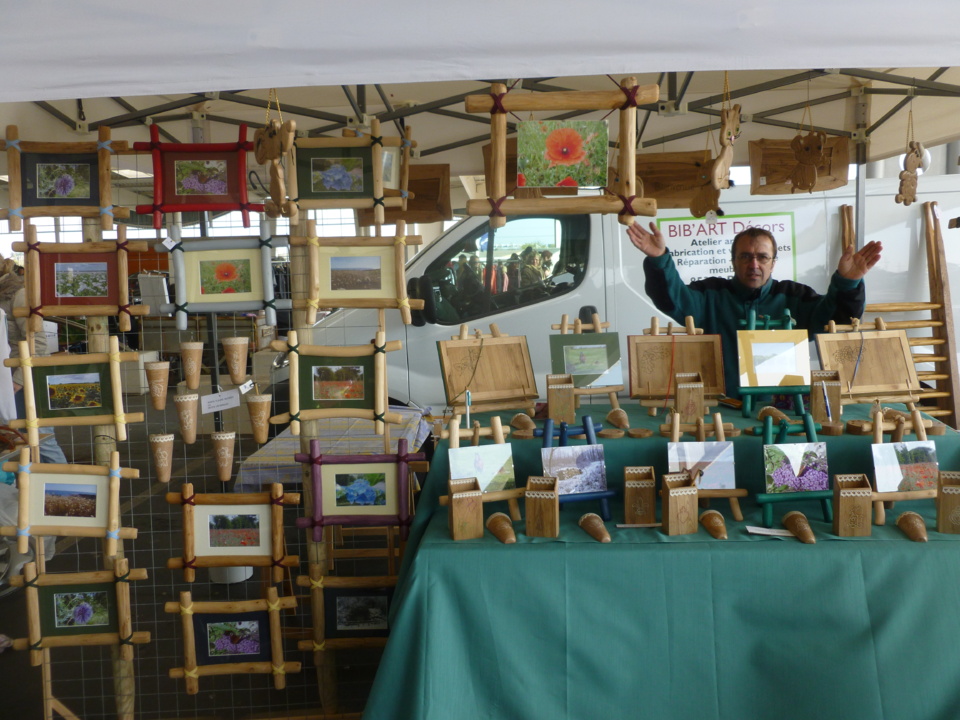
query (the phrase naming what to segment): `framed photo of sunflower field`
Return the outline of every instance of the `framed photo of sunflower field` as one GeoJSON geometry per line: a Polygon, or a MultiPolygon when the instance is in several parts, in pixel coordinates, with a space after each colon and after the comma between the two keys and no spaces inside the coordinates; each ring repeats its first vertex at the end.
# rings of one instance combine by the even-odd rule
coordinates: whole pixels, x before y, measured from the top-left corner
{"type": "Polygon", "coordinates": [[[244,227],[250,227],[250,211],[263,212],[264,205],[248,202],[246,170],[246,153],[253,150],[253,143],[247,140],[247,125],[239,125],[237,142],[231,143],[161,143],[159,137],[159,128],[155,124],[150,126],[150,142],[134,142],[134,150],[151,153],[154,179],[153,188],[153,203],[149,205],[138,205],[135,210],[141,214],[152,214],[154,229],[162,228],[162,214],[168,212],[208,211],[217,212],[241,210],[244,227]]]}
{"type": "Polygon", "coordinates": [[[150,642],[150,632],[133,632],[130,598],[130,582],[148,578],[146,570],[129,568],[128,558],[116,558],[112,570],[77,573],[38,573],[35,561],[24,565],[23,574],[10,579],[10,585],[25,588],[29,638],[14,639],[13,646],[15,650],[29,650],[31,664],[37,666],[43,662],[43,650],[48,648],[95,645],[119,645],[121,657],[126,660],[133,660],[133,645],[150,642]]]}
{"type": "Polygon", "coordinates": [[[473,216],[489,215],[491,228],[503,227],[507,216],[526,216],[554,212],[583,213],[617,213],[620,222],[629,226],[637,215],[652,216],[656,215],[656,201],[638,196],[636,182],[636,107],[659,100],[659,87],[655,85],[638,86],[634,77],[626,77],[611,91],[565,91],[545,93],[511,93],[503,83],[493,83],[490,93],[465,97],[465,108],[467,113],[489,113],[491,122],[491,172],[487,182],[488,198],[467,200],[467,214],[473,216]],[[600,128],[606,115],[618,110],[619,129],[615,167],[616,184],[601,195],[552,198],[536,197],[512,198],[507,195],[506,161],[507,153],[507,113],[542,112],[554,115],[560,111],[595,111],[606,114],[594,120],[572,122],[534,119],[522,122],[518,143],[518,186],[608,185],[608,145],[600,128]]]}
{"type": "Polygon", "coordinates": [[[162,304],[159,309],[163,313],[175,312],[177,329],[187,330],[187,315],[191,312],[253,312],[265,310],[267,325],[276,325],[276,309],[291,309],[291,300],[279,300],[275,299],[272,264],[273,249],[288,246],[288,237],[271,237],[266,222],[261,222],[260,237],[237,237],[180,241],[178,224],[173,226],[171,234],[174,243],[171,248],[161,242],[154,246],[157,251],[171,253],[171,266],[175,287],[175,304],[162,304]]]}
{"type": "Polygon", "coordinates": [[[8,218],[11,232],[19,232],[25,219],[36,217],[99,217],[103,230],[112,230],[115,218],[129,218],[129,209],[116,207],[112,203],[111,154],[128,151],[128,141],[112,141],[110,127],[100,126],[97,142],[37,142],[20,140],[17,125],[8,125],[6,131],[6,139],[0,142],[7,152],[7,171],[9,179],[9,209],[0,210],[0,219],[8,218]]]}

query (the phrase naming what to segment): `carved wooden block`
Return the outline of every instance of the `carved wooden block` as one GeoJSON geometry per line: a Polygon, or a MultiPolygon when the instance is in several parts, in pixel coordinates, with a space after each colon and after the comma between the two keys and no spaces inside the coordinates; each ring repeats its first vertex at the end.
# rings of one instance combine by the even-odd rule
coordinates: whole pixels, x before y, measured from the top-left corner
{"type": "Polygon", "coordinates": [[[624,472],[624,486],[625,524],[651,524],[656,522],[656,508],[655,475],[653,467],[625,467],[624,472]]]}
{"type": "Polygon", "coordinates": [[[960,472],[952,471],[943,471],[939,473],[938,488],[938,493],[936,501],[937,515],[937,531],[943,533],[960,534],[960,472]]]}
{"type": "Polygon", "coordinates": [[[863,474],[839,474],[834,476],[833,495],[833,534],[843,537],[865,537],[871,535],[872,500],[872,488],[868,477],[863,474]]]}
{"type": "Polygon", "coordinates": [[[665,534],[672,535],[692,534],[698,532],[698,490],[688,472],[664,474],[663,478],[662,499],[662,529],[665,534]]]}
{"type": "Polygon", "coordinates": [[[556,478],[530,476],[527,480],[525,499],[526,535],[533,537],[541,537],[556,538],[559,534],[559,505],[556,478]]]}
{"type": "Polygon", "coordinates": [[[477,480],[473,478],[455,480],[451,479],[448,486],[450,499],[448,520],[451,537],[454,541],[481,538],[484,532],[482,493],[477,480]]]}

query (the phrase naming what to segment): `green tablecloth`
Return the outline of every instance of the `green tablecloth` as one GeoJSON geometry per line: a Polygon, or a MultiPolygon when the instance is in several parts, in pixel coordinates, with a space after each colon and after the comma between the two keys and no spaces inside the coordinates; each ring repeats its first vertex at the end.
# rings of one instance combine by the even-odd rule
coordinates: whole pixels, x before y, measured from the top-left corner
{"type": "MultiPolygon", "coordinates": [[[[760,524],[760,512],[751,499],[742,500],[746,522],[733,522],[726,500],[713,502],[726,516],[730,541],[715,541],[701,528],[696,535],[670,538],[653,529],[615,529],[623,517],[622,501],[612,502],[611,544],[597,544],[576,526],[577,518],[597,504],[574,505],[562,510],[559,541],[527,538],[517,522],[518,544],[503,546],[488,533],[482,539],[453,543],[447,534],[446,509],[436,505],[448,472],[444,443],[436,455],[422,496],[395,597],[390,636],[364,718],[446,720],[521,718],[560,720],[620,718],[759,720],[793,718],[836,718],[844,720],[957,719],[960,707],[960,537],[934,533],[934,500],[900,503],[870,538],[856,540],[833,537],[817,502],[777,507],[776,519],[790,508],[806,512],[819,543],[747,535],[744,526],[760,524]],[[910,543],[892,523],[904,508],[926,516],[930,543],[910,543]]],[[[604,440],[609,486],[622,487],[624,465],[654,465],[658,479],[666,469],[666,438],[604,440]]],[[[831,473],[872,471],[869,435],[826,438],[831,473]]],[[[763,489],[761,438],[743,435],[734,440],[738,483],[754,492],[763,489]]],[[[513,442],[518,480],[540,472],[539,439],[513,442]]],[[[960,436],[950,431],[936,440],[941,469],[960,469],[960,436]]],[[[635,407],[629,408],[633,427],[656,425],[635,407]]],[[[866,417],[866,406],[845,407],[845,419],[866,417]]],[[[727,410],[724,418],[740,427],[754,424],[727,410]]],[[[602,421],[607,408],[595,405],[591,416],[602,421]]]]}

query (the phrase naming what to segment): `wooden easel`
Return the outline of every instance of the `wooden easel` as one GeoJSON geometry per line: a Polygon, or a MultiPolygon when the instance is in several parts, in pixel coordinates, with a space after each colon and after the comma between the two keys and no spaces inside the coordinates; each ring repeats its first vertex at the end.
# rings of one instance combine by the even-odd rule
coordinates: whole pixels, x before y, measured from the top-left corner
{"type": "MultiPolygon", "coordinates": [[[[592,313],[590,323],[584,323],[577,317],[571,326],[568,314],[562,314],[560,323],[551,325],[551,330],[559,330],[561,335],[571,334],[581,334],[585,332],[596,333],[601,333],[610,327],[610,323],[606,321],[601,322],[599,313],[592,313]]],[[[617,395],[626,388],[622,385],[613,386],[573,388],[574,404],[574,409],[580,408],[580,396],[607,394],[612,408],[620,408],[617,395]]]]}
{"type": "MultiPolygon", "coordinates": [[[[930,416],[940,418],[953,428],[960,427],[960,409],[957,399],[960,394],[958,362],[949,280],[937,202],[927,202],[922,204],[929,287],[929,302],[875,303],[866,305],[865,313],[881,313],[888,316],[893,313],[929,312],[929,320],[914,320],[892,321],[886,323],[887,329],[929,330],[929,335],[909,337],[910,348],[933,347],[933,352],[912,352],[914,363],[935,363],[935,370],[916,372],[920,382],[935,384],[933,389],[922,388],[917,394],[920,410],[930,416]]],[[[841,209],[841,235],[843,248],[856,246],[852,206],[844,205],[841,209]]]]}
{"type": "MultiPolygon", "coordinates": [[[[810,394],[810,385],[793,385],[785,387],[779,386],[740,387],[739,391],[742,399],[742,416],[748,418],[752,416],[753,408],[753,400],[755,395],[789,394],[793,395],[794,407],[798,415],[802,415],[804,411],[803,394],[810,394]]],[[[740,320],[740,325],[742,329],[750,331],[759,330],[791,330],[797,322],[790,315],[789,309],[785,309],[782,318],[772,318],[768,316],[758,319],[755,309],[751,309],[746,320],[740,320]]]]}
{"type": "MultiPolygon", "coordinates": [[[[873,444],[883,444],[884,429],[886,425],[885,418],[892,421],[894,425],[891,435],[890,443],[902,442],[904,434],[911,432],[916,435],[918,441],[927,441],[927,435],[922,416],[919,409],[914,408],[909,416],[889,408],[882,411],[878,408],[873,415],[873,444]]],[[[872,495],[874,515],[874,525],[885,525],[885,510],[893,507],[895,501],[928,499],[937,497],[937,488],[897,492],[876,492],[876,478],[872,495]]]]}
{"type": "MultiPolygon", "coordinates": [[[[698,487],[697,495],[701,507],[709,507],[709,499],[722,498],[728,498],[732,515],[736,521],[743,521],[743,515],[739,503],[739,498],[748,496],[748,491],[744,488],[720,489],[707,489],[698,487]]],[[[712,434],[717,442],[724,442],[726,438],[726,426],[733,427],[731,423],[723,424],[720,412],[716,412],[713,416],[712,434]]],[[[681,441],[681,426],[679,413],[673,412],[672,416],[670,441],[676,443],[681,441]]],[[[697,442],[705,442],[707,437],[707,428],[702,418],[698,418],[695,433],[697,442]]],[[[692,479],[696,482],[702,469],[695,465],[694,467],[685,469],[690,474],[692,479]]]]}
{"type": "MultiPolygon", "coordinates": [[[[555,433],[552,420],[546,419],[542,432],[543,442],[542,447],[545,449],[553,447],[553,438],[558,437],[558,447],[566,447],[571,435],[583,435],[586,439],[588,445],[596,445],[598,442],[593,422],[589,416],[582,416],[583,427],[569,427],[563,422],[555,433]]],[[[606,522],[611,519],[608,499],[617,495],[614,490],[607,489],[600,491],[558,495],[558,501],[561,506],[570,503],[598,500],[601,508],[600,517],[606,522]]]]}

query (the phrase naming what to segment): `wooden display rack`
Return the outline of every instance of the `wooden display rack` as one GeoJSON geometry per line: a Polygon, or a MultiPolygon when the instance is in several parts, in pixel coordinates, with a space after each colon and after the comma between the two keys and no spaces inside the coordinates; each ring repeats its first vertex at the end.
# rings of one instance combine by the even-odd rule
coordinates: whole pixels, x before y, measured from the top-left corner
{"type": "Polygon", "coordinates": [[[462,324],[458,335],[447,341],[437,341],[447,403],[455,413],[466,413],[466,391],[471,393],[471,410],[477,412],[518,409],[534,414],[534,402],[538,396],[535,379],[525,336],[513,337],[501,334],[496,324],[491,324],[489,336],[481,334],[478,329],[471,337],[467,324],[462,324]]]}
{"type": "Polygon", "coordinates": [[[112,230],[114,218],[127,219],[130,215],[129,209],[112,205],[111,154],[128,152],[128,142],[111,140],[111,130],[109,126],[99,126],[97,142],[34,142],[20,140],[17,125],[7,125],[6,130],[6,140],[0,143],[7,153],[8,188],[10,209],[0,211],[0,219],[8,219],[10,232],[20,232],[23,221],[34,217],[74,217],[99,218],[102,230],[112,230]],[[73,163],[86,164],[83,158],[71,157],[67,159],[62,156],[96,155],[96,167],[90,167],[90,185],[97,184],[99,199],[97,204],[79,203],[72,205],[62,204],[63,199],[52,205],[39,205],[40,197],[33,205],[23,206],[22,154],[49,155],[48,161],[52,163],[73,163]]]}
{"type": "MultiPolygon", "coordinates": [[[[561,335],[572,334],[579,335],[585,332],[592,333],[602,333],[610,327],[610,322],[602,321],[598,313],[592,313],[590,323],[584,323],[577,317],[571,326],[568,314],[562,314],[560,323],[551,325],[551,330],[559,330],[561,335]]],[[[574,411],[580,406],[580,397],[605,394],[608,398],[612,408],[620,408],[617,395],[625,389],[623,385],[590,387],[573,387],[574,411]]],[[[555,376],[551,374],[548,378],[548,411],[550,407],[549,378],[555,376]]],[[[572,423],[575,418],[575,412],[573,417],[565,418],[561,420],[572,423]]],[[[562,419],[551,416],[557,423],[562,419]]]]}
{"type": "MultiPolygon", "coordinates": [[[[892,508],[895,501],[901,501],[937,498],[938,494],[938,488],[895,492],[876,492],[876,483],[871,498],[873,502],[874,518],[874,525],[885,525],[885,510],[892,508]]],[[[923,420],[919,409],[914,408],[911,414],[910,430],[915,434],[918,441],[927,441],[927,435],[923,420]]],[[[877,409],[873,416],[873,444],[882,444],[884,429],[884,413],[877,409]]],[[[904,415],[898,413],[895,417],[895,426],[890,439],[891,443],[901,442],[908,427],[908,423],[904,415]]]]}
{"type": "MultiPolygon", "coordinates": [[[[441,429],[439,421],[435,424],[434,435],[441,440],[448,440],[448,448],[453,449],[461,447],[461,439],[469,439],[472,446],[478,446],[481,437],[491,437],[495,444],[505,444],[507,434],[511,433],[509,428],[504,429],[499,416],[492,416],[490,420],[490,426],[485,428],[480,425],[479,421],[474,421],[472,428],[460,428],[460,414],[455,414],[450,417],[447,429],[441,429]]],[[[513,488],[513,489],[482,493],[482,503],[502,501],[507,501],[511,520],[516,523],[521,520],[518,498],[524,497],[524,488],[513,488]]],[[[444,506],[450,506],[450,494],[439,497],[439,505],[444,506]]],[[[482,535],[483,522],[481,518],[480,526],[482,535]]]]}
{"type": "Polygon", "coordinates": [[[222,602],[194,602],[190,591],[181,592],[179,601],[165,602],[164,612],[181,615],[184,650],[184,666],[170,669],[169,676],[174,679],[185,679],[188,694],[194,695],[199,692],[199,677],[232,674],[273,674],[274,688],[280,690],[286,687],[285,674],[300,672],[301,662],[284,661],[280,612],[297,606],[297,597],[279,597],[275,588],[271,587],[266,590],[266,598],[258,600],[222,602]],[[202,664],[198,662],[197,649],[206,647],[206,638],[197,638],[194,622],[196,617],[205,614],[214,614],[219,619],[226,615],[234,615],[240,620],[259,612],[267,612],[269,627],[258,629],[261,641],[269,634],[270,645],[269,660],[219,664],[202,664]]]}
{"type": "Polygon", "coordinates": [[[271,483],[269,491],[254,493],[237,493],[205,494],[195,493],[193,483],[184,483],[180,493],[166,493],[166,501],[172,505],[183,505],[183,557],[167,559],[167,569],[182,569],[184,582],[194,582],[197,568],[226,567],[263,567],[272,569],[272,583],[280,583],[283,579],[283,567],[297,567],[300,557],[285,555],[283,515],[283,506],[300,504],[300,493],[284,493],[282,483],[271,483]],[[262,554],[242,554],[232,555],[197,552],[198,530],[209,528],[209,521],[205,522],[201,515],[199,529],[195,521],[197,506],[215,506],[222,507],[231,514],[242,514],[245,507],[250,514],[259,505],[259,531],[268,536],[269,544],[261,541],[262,554]],[[269,526],[264,520],[269,516],[269,526]]]}
{"type": "MultiPolygon", "coordinates": [[[[121,479],[139,479],[139,471],[132,468],[120,468],[118,451],[110,453],[110,466],[31,463],[31,448],[23,447],[20,452],[19,463],[12,462],[4,463],[2,467],[4,471],[17,473],[18,502],[18,515],[17,526],[0,526],[0,536],[17,536],[17,551],[27,555],[30,537],[105,537],[105,556],[112,557],[117,554],[117,541],[121,539],[135,539],[138,533],[137,528],[120,528],[119,485],[121,479]],[[48,525],[40,524],[34,521],[45,517],[42,506],[44,495],[43,476],[67,476],[73,478],[88,478],[90,483],[98,484],[96,505],[106,505],[102,525],[90,524],[77,525],[64,523],[48,525]],[[32,490],[34,481],[39,483],[39,494],[32,490]],[[41,503],[31,503],[32,499],[38,497],[41,503]],[[33,474],[41,477],[32,479],[33,474]],[[101,491],[107,497],[101,498],[101,491]]],[[[70,518],[70,522],[78,522],[78,518],[70,518]]]]}
{"type": "MultiPolygon", "coordinates": [[[[739,498],[748,496],[748,491],[744,488],[720,489],[707,489],[697,487],[697,493],[701,507],[709,507],[710,499],[728,498],[731,512],[735,520],[742,521],[743,515],[739,503],[739,498]]],[[[732,423],[723,423],[720,412],[716,412],[713,416],[712,435],[716,442],[724,442],[728,434],[732,437],[739,435],[740,431],[733,428],[732,423]],[[734,430],[733,434],[727,431],[734,430]]],[[[681,442],[681,432],[684,428],[680,421],[680,414],[674,411],[670,425],[670,441],[676,443],[681,442]]],[[[699,442],[705,442],[707,438],[707,428],[702,418],[697,418],[695,429],[695,439],[699,442]]],[[[698,468],[694,467],[686,470],[695,483],[700,472],[698,468]]]]}
{"type": "Polygon", "coordinates": [[[131,330],[131,316],[144,316],[150,313],[149,305],[134,305],[130,303],[128,279],[129,273],[129,252],[145,252],[149,249],[146,241],[126,241],[126,225],[118,226],[118,240],[63,244],[58,242],[37,242],[37,228],[28,222],[24,230],[26,241],[12,243],[13,252],[23,252],[25,257],[25,289],[28,307],[14,307],[13,317],[26,317],[29,332],[42,332],[43,317],[89,317],[118,316],[119,330],[126,333],[131,330]],[[108,290],[103,297],[106,301],[111,296],[117,297],[117,304],[79,304],[76,298],[61,298],[54,304],[44,304],[44,297],[57,298],[55,291],[43,278],[49,278],[54,285],[57,279],[54,265],[61,255],[71,262],[90,262],[98,260],[109,266],[114,265],[112,277],[108,277],[108,290]]]}
{"type": "Polygon", "coordinates": [[[617,90],[587,92],[569,91],[535,94],[509,93],[504,83],[493,83],[489,94],[466,96],[465,107],[467,113],[491,113],[491,171],[487,186],[488,198],[467,201],[467,213],[472,216],[489,215],[491,228],[504,227],[507,216],[547,214],[618,213],[621,224],[630,225],[637,215],[655,216],[656,201],[636,197],[636,106],[658,101],[660,88],[656,85],[638,86],[635,78],[629,77],[622,80],[617,90]],[[507,196],[506,165],[507,112],[557,111],[561,110],[619,110],[619,184],[614,194],[588,197],[531,198],[512,199],[507,196]]]}
{"type": "MultiPolygon", "coordinates": [[[[833,509],[832,505],[833,491],[829,490],[817,491],[772,493],[757,493],[754,500],[762,507],[762,525],[768,528],[773,526],[773,505],[785,502],[794,502],[802,500],[820,500],[824,522],[833,522],[833,509]]],[[[763,422],[763,445],[783,443],[786,439],[788,431],[795,423],[781,411],[772,407],[766,407],[761,410],[759,417],[763,422]],[[775,420],[778,425],[778,433],[775,440],[773,431],[775,420]]],[[[817,427],[810,413],[805,413],[802,421],[807,442],[817,442],[817,427]]]]}

